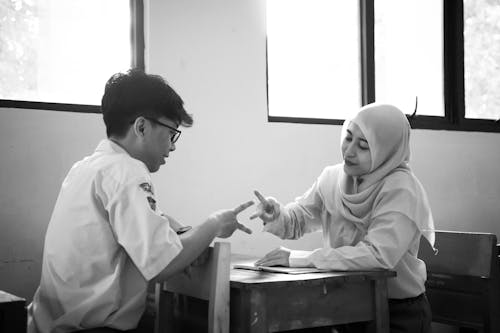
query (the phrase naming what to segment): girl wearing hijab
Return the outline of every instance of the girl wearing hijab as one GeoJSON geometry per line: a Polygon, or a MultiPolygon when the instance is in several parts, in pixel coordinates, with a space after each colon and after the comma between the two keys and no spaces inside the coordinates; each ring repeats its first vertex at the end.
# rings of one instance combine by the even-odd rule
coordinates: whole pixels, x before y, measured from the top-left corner
{"type": "Polygon", "coordinates": [[[391,269],[397,271],[397,277],[388,280],[388,287],[391,333],[402,332],[430,332],[431,312],[425,293],[426,267],[424,262],[417,257],[420,239],[422,235],[434,246],[434,223],[425,190],[408,165],[410,154],[409,140],[410,136],[410,127],[405,115],[395,106],[383,104],[369,104],[361,109],[353,119],[345,122],[342,131],[341,149],[344,163],[326,167],[309,190],[295,201],[283,207],[272,197],[265,198],[256,190],[260,203],[251,218],[260,217],[264,223],[264,230],[284,239],[298,239],[306,233],[323,230],[323,247],[312,251],[294,251],[281,247],[270,252],[255,264],[266,266],[315,267],[322,269],[347,270],[391,269]]]}

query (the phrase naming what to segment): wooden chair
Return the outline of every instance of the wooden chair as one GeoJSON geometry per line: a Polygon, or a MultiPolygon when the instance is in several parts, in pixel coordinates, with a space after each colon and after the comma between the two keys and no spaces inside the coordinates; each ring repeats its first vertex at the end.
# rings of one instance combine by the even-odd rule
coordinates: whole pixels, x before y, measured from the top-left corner
{"type": "Polygon", "coordinates": [[[420,244],[419,257],[426,262],[427,270],[426,292],[432,309],[433,321],[460,327],[460,332],[471,332],[476,331],[488,333],[495,333],[500,332],[500,287],[497,239],[494,234],[441,231],[436,231],[436,238],[435,247],[438,251],[436,255],[423,237],[420,244]]]}
{"type": "Polygon", "coordinates": [[[231,256],[230,243],[224,242],[215,242],[214,247],[209,247],[208,259],[203,265],[192,266],[190,274],[181,273],[173,277],[163,284],[157,284],[156,288],[157,310],[155,329],[155,333],[176,332],[192,332],[207,331],[211,333],[229,333],[229,309],[230,287],[229,281],[231,256]],[[208,311],[200,311],[208,314],[208,323],[206,318],[193,318],[192,314],[201,312],[192,309],[194,299],[201,300],[194,306],[208,307],[208,311]],[[190,297],[190,303],[186,299],[190,297]]]}
{"type": "Polygon", "coordinates": [[[27,325],[27,316],[26,303],[25,299],[16,296],[0,290],[0,332],[19,333],[26,333],[27,325]]]}

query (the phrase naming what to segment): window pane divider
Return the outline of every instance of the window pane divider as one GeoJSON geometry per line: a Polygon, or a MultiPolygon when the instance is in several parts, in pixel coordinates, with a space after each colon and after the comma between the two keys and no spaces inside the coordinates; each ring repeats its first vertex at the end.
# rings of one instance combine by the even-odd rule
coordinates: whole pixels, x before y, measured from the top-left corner
{"type": "Polygon", "coordinates": [[[144,54],[145,50],[144,31],[144,4],[143,0],[130,0],[131,16],[132,19],[131,24],[131,41],[132,63],[132,67],[140,69],[145,71],[145,63],[144,54]]]}
{"type": "Polygon", "coordinates": [[[49,102],[36,102],[32,101],[10,100],[0,99],[0,107],[5,108],[37,109],[42,110],[60,111],[64,111],[86,113],[101,113],[100,106],[96,105],[76,104],[55,103],[49,102]]]}
{"type": "Polygon", "coordinates": [[[374,0],[359,0],[360,20],[360,40],[361,44],[360,47],[361,55],[360,53],[361,67],[361,97],[362,105],[366,105],[375,101],[375,71],[374,48],[374,0]]]}
{"type": "Polygon", "coordinates": [[[452,125],[459,125],[463,121],[465,116],[464,85],[464,73],[463,20],[463,5],[462,1],[450,0],[443,0],[443,20],[444,36],[443,40],[444,64],[444,85],[445,117],[452,125]]]}
{"type": "Polygon", "coordinates": [[[294,117],[272,116],[268,116],[268,121],[271,122],[295,123],[308,124],[323,124],[338,125],[342,125],[344,122],[344,120],[335,119],[315,118],[306,118],[294,117]]]}

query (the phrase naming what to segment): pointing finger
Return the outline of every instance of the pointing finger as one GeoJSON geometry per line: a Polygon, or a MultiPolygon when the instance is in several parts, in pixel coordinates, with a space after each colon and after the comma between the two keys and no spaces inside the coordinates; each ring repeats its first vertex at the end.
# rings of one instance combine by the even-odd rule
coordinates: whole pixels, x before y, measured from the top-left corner
{"type": "Polygon", "coordinates": [[[247,201],[247,202],[240,205],[234,209],[233,210],[234,213],[237,214],[238,214],[247,208],[253,205],[255,203],[252,201],[247,201]]]}
{"type": "Polygon", "coordinates": [[[254,193],[259,200],[263,205],[267,206],[270,204],[267,201],[258,190],[255,190],[254,193]]]}
{"type": "Polygon", "coordinates": [[[260,217],[264,215],[264,212],[257,212],[253,214],[248,218],[252,219],[256,219],[254,218],[260,217]]]}
{"type": "Polygon", "coordinates": [[[239,223],[238,224],[237,228],[244,232],[248,234],[251,234],[252,232],[252,230],[243,225],[239,223]]]}

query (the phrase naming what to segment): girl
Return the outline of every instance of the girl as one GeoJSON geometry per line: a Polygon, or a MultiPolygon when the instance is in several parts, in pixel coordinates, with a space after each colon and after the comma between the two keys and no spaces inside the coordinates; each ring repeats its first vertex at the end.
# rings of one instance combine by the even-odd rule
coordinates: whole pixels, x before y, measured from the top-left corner
{"type": "Polygon", "coordinates": [[[343,163],[326,167],[309,190],[295,201],[283,207],[272,197],[265,198],[256,190],[260,203],[251,218],[260,217],[264,223],[264,230],[284,239],[296,239],[309,232],[323,230],[324,247],[311,251],[294,251],[281,247],[270,252],[255,264],[266,266],[316,267],[321,269],[344,270],[390,269],[397,271],[397,277],[388,280],[388,288],[391,332],[430,332],[431,312],[425,293],[426,268],[424,262],[417,258],[420,239],[423,234],[433,246],[434,238],[434,223],[425,191],[409,166],[410,149],[409,145],[410,127],[406,117],[399,109],[391,105],[371,104],[362,108],[353,119],[344,123],[341,144],[343,163]]]}

